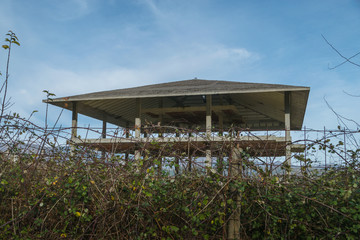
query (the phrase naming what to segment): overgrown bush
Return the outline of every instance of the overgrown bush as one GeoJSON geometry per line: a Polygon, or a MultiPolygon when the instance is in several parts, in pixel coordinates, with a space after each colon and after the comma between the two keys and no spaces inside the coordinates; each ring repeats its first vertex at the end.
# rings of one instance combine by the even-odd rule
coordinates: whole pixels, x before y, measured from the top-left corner
{"type": "MultiPolygon", "coordinates": [[[[272,167],[263,169],[257,167],[249,156],[244,152],[241,166],[243,170],[251,170],[251,174],[228,175],[229,167],[228,159],[218,159],[219,168],[226,167],[225,174],[220,174],[215,171],[198,166],[190,171],[182,171],[178,174],[173,174],[173,168],[179,169],[178,161],[171,158],[166,159],[160,167],[163,156],[154,157],[145,156],[140,162],[124,159],[125,155],[109,155],[101,158],[96,151],[84,148],[78,148],[75,153],[70,153],[68,146],[63,144],[67,138],[66,134],[60,130],[48,129],[46,120],[44,129],[17,115],[7,113],[11,105],[6,95],[8,83],[8,68],[12,44],[20,45],[15,34],[10,31],[3,47],[9,51],[5,77],[0,90],[0,239],[227,239],[228,224],[234,216],[234,212],[239,214],[239,231],[242,239],[358,239],[360,227],[359,148],[340,150],[336,149],[344,142],[335,145],[327,139],[311,141],[307,147],[316,151],[325,151],[340,156],[346,152],[350,158],[343,159],[345,164],[316,174],[309,170],[312,160],[303,156],[298,156],[298,160],[304,164],[299,174],[273,174],[272,167]]],[[[170,143],[162,152],[173,152],[170,143]]],[[[46,91],[48,98],[50,93],[46,91]]]]}
{"type": "MultiPolygon", "coordinates": [[[[43,149],[53,148],[51,153],[25,151],[19,144],[13,144],[8,154],[3,154],[0,159],[0,239],[7,239],[158,239],[222,239],[227,237],[227,224],[232,213],[237,209],[240,213],[240,232],[243,239],[358,239],[360,227],[360,188],[358,166],[338,167],[316,174],[310,174],[304,170],[304,174],[286,175],[277,175],[255,167],[250,161],[243,161],[243,168],[252,168],[253,174],[229,177],[212,171],[203,171],[200,167],[174,175],[169,169],[176,164],[172,160],[164,161],[162,171],[158,169],[159,158],[143,158],[139,164],[131,160],[125,161],[123,156],[113,156],[103,159],[90,149],[78,148],[72,156],[66,148],[61,148],[49,140],[54,136],[45,131],[46,136],[36,135],[44,142],[43,149]],[[146,160],[155,164],[145,164],[146,160]]],[[[35,137],[33,133],[25,135],[35,137]]]]}

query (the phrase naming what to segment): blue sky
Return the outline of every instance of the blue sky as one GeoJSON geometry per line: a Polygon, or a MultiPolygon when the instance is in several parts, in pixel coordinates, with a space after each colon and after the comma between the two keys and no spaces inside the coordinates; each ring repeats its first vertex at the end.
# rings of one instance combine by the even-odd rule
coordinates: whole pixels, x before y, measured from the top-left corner
{"type": "MultiPolygon", "coordinates": [[[[321,33],[346,56],[350,56],[360,50],[359,38],[360,14],[360,2],[353,0],[282,1],[186,0],[42,0],[35,1],[21,0],[1,0],[0,17],[0,34],[3,40],[8,30],[15,31],[22,45],[13,49],[10,70],[10,94],[14,103],[13,110],[26,117],[34,110],[40,110],[33,118],[39,124],[43,123],[45,106],[41,101],[46,96],[41,92],[46,89],[60,97],[90,92],[115,89],[195,78],[285,84],[311,87],[311,91],[304,125],[309,128],[335,128],[338,124],[335,116],[327,106],[324,97],[338,113],[360,122],[360,114],[358,110],[360,98],[352,97],[343,92],[359,95],[360,83],[360,68],[350,64],[346,64],[334,70],[329,70],[327,66],[333,66],[343,61],[322,39],[321,33]]],[[[6,51],[0,52],[0,71],[5,72],[6,51]]],[[[53,123],[56,119],[60,109],[51,107],[49,118],[53,123]]],[[[65,112],[60,121],[63,125],[70,125],[70,114],[65,112]]],[[[360,62],[360,57],[353,60],[360,62]]]]}

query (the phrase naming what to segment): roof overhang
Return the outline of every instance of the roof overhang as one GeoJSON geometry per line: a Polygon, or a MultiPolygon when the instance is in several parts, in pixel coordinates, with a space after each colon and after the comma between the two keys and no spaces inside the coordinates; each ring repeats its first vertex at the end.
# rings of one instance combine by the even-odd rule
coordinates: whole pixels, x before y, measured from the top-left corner
{"type": "Polygon", "coordinates": [[[133,88],[99,92],[52,99],[43,101],[53,105],[70,110],[74,109],[72,104],[76,103],[78,113],[123,127],[133,126],[136,113],[136,99],[140,99],[141,105],[142,118],[148,123],[158,124],[160,118],[163,125],[182,125],[188,127],[198,126],[203,127],[205,123],[206,104],[205,99],[206,94],[212,96],[212,106],[213,123],[216,128],[219,117],[223,119],[225,128],[235,125],[236,126],[255,130],[278,129],[284,129],[285,92],[290,92],[291,130],[301,130],[310,89],[309,87],[272,84],[250,83],[194,79],[190,80],[151,85],[133,88]]]}

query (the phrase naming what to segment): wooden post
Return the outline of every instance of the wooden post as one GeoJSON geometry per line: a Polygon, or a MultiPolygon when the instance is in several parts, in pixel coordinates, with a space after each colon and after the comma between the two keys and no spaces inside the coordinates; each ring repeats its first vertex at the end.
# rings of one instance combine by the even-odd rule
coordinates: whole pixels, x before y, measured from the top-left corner
{"type": "MultiPolygon", "coordinates": [[[[106,135],[107,128],[107,124],[106,120],[103,120],[102,129],[102,139],[105,139],[107,134],[106,135]]],[[[102,151],[102,159],[105,159],[105,155],[106,151],[104,146],[104,149],[102,151]]]]}
{"type": "MultiPolygon", "coordinates": [[[[234,189],[230,189],[231,193],[236,195],[235,199],[236,203],[236,209],[234,210],[229,218],[228,227],[228,240],[240,240],[240,219],[241,211],[240,213],[241,207],[241,193],[237,193],[234,189]]],[[[242,176],[242,162],[241,154],[243,150],[238,146],[233,146],[233,148],[231,151],[231,156],[230,171],[229,173],[231,178],[241,178],[242,176]]]]}
{"type": "Polygon", "coordinates": [[[291,93],[289,92],[285,92],[284,102],[285,112],[285,132],[286,150],[286,155],[285,153],[286,159],[286,163],[290,168],[291,166],[291,137],[290,132],[291,128],[290,111],[290,97],[291,93]]]}
{"type": "Polygon", "coordinates": [[[206,95],[206,137],[208,141],[208,149],[206,149],[206,161],[205,165],[210,168],[212,166],[211,151],[211,139],[212,121],[212,96],[210,95],[206,95]]]}
{"type": "MultiPolygon", "coordinates": [[[[72,122],[71,137],[71,141],[74,141],[77,137],[77,127],[78,119],[77,104],[76,102],[72,102],[72,122]]],[[[72,156],[74,155],[75,147],[74,143],[72,142],[70,150],[70,155],[72,156]]]]}
{"type": "MultiPolygon", "coordinates": [[[[136,101],[136,108],[135,125],[135,137],[137,142],[139,143],[141,135],[141,99],[137,98],[136,101]]],[[[139,146],[136,146],[136,149],[134,155],[135,160],[139,160],[140,158],[140,151],[139,146]]]]}

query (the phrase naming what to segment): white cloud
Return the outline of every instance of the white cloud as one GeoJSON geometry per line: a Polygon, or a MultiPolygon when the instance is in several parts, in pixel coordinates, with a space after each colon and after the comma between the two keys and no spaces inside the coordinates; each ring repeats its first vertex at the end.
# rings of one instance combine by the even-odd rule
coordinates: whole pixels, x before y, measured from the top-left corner
{"type": "MultiPolygon", "coordinates": [[[[251,52],[245,49],[237,48],[227,48],[224,46],[194,46],[185,50],[180,49],[179,51],[160,58],[157,58],[147,64],[139,65],[135,67],[115,67],[104,69],[68,70],[70,68],[60,68],[47,63],[30,63],[33,65],[27,67],[27,71],[23,71],[16,74],[17,79],[13,79],[13,83],[10,94],[16,98],[17,106],[27,106],[29,110],[41,105],[41,100],[46,96],[41,92],[46,89],[60,97],[91,92],[108,90],[132,87],[155,83],[190,79],[195,77],[202,78],[207,78],[213,76],[220,79],[226,79],[226,76],[220,76],[224,72],[233,71],[238,71],[238,67],[244,64],[250,63],[259,59],[259,54],[251,52]],[[221,68],[223,72],[219,72],[221,68]]],[[[82,65],[88,64],[83,61],[82,65]]]]}

